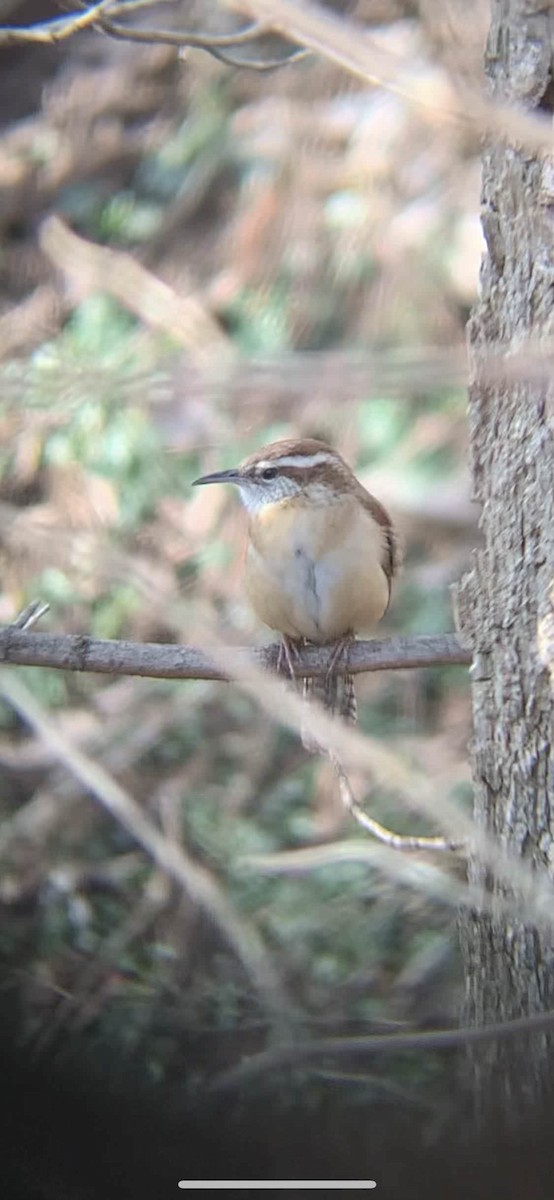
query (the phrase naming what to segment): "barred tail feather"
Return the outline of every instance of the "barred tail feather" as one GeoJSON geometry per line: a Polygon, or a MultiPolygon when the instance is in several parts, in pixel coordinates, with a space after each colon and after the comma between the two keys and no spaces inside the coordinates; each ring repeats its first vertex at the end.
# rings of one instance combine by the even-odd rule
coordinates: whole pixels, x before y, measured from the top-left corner
{"type": "MultiPolygon", "coordinates": [[[[355,725],[357,721],[357,705],[353,675],[333,673],[324,677],[307,679],[303,679],[303,699],[308,703],[316,702],[320,704],[332,715],[338,716],[349,723],[355,725]]],[[[300,730],[303,747],[311,753],[316,753],[325,749],[303,722],[300,730]]]]}
{"type": "Polygon", "coordinates": [[[342,718],[350,724],[357,725],[357,701],[355,692],[354,677],[349,674],[345,674],[342,678],[342,695],[339,713],[342,718]]]}

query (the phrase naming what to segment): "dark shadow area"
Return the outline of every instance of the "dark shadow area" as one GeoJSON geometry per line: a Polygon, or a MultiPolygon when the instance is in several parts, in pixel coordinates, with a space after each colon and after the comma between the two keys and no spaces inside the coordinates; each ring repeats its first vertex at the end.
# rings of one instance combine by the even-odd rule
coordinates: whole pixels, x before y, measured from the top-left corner
{"type": "MultiPolygon", "coordinates": [[[[62,65],[67,55],[66,48],[60,45],[21,45],[0,47],[0,131],[8,128],[12,123],[34,114],[40,105],[44,88],[62,65]]],[[[21,3],[15,3],[6,10],[0,9],[0,24],[24,27],[59,17],[62,10],[49,0],[25,0],[21,3]]]]}
{"type": "Polygon", "coordinates": [[[285,1077],[267,1079],[241,1094],[223,1094],[214,1101],[196,1090],[195,1100],[185,1099],[187,1080],[178,1088],[144,1085],[137,1065],[122,1065],[114,1054],[112,1066],[91,1062],[90,1050],[76,1042],[42,1056],[14,1048],[15,1024],[4,1020],[0,1057],[3,1139],[2,1164],[3,1196],[22,1200],[132,1200],[177,1195],[179,1179],[374,1179],[377,1196],[390,1200],[489,1198],[544,1200],[550,1199],[554,1156],[551,1115],[546,1113],[504,1136],[491,1124],[472,1137],[467,1100],[460,1086],[463,1060],[449,1051],[449,1065],[437,1086],[436,1104],[423,1108],[388,1097],[364,1100],[359,1088],[338,1083],[319,1092],[285,1077]]]}

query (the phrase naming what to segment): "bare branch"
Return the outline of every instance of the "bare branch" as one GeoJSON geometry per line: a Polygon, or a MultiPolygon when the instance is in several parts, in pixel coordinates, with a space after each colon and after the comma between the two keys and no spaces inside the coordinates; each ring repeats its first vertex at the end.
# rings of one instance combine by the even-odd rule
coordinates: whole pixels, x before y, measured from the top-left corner
{"type": "Polygon", "coordinates": [[[141,29],[114,21],[113,17],[125,17],[139,9],[154,7],[155,0],[127,0],[123,3],[113,0],[102,0],[97,4],[66,16],[26,26],[0,26],[0,46],[28,43],[56,44],[91,26],[117,39],[154,44],[163,44],[202,49],[232,66],[239,66],[260,71],[274,69],[306,55],[307,51],[301,47],[296,48],[283,42],[286,52],[281,57],[235,58],[228,51],[234,48],[247,47],[260,41],[269,31],[266,22],[255,19],[233,32],[212,33],[207,30],[179,29],[141,29]]]}
{"type": "MultiPolygon", "coordinates": [[[[145,41],[150,32],[157,40],[159,37],[173,41],[178,38],[189,46],[207,49],[216,48],[221,49],[250,44],[255,39],[267,31],[267,26],[260,21],[255,20],[233,33],[211,34],[205,31],[198,33],[183,31],[160,31],[156,29],[151,31],[140,31],[133,28],[129,31],[133,37],[137,34],[145,34],[145,41]]],[[[119,11],[120,16],[123,12],[126,6],[122,6],[119,11]]],[[[123,26],[117,27],[125,31],[123,26]]]]}
{"type": "Polygon", "coordinates": [[[431,900],[458,910],[478,908],[498,918],[501,914],[508,920],[524,919],[534,923],[538,917],[541,927],[552,929],[552,918],[544,919],[547,908],[542,895],[533,882],[525,897],[506,892],[502,895],[483,890],[478,882],[463,881],[457,868],[452,869],[452,859],[445,870],[430,861],[427,855],[417,857],[398,854],[395,847],[359,839],[350,839],[345,841],[308,846],[301,849],[279,851],[274,853],[242,855],[237,863],[240,868],[270,875],[303,875],[314,871],[345,864],[362,864],[381,873],[390,880],[431,900]]]}
{"type": "MultiPolygon", "coordinates": [[[[435,122],[438,106],[423,100],[416,84],[406,80],[399,87],[398,80],[405,61],[385,48],[369,34],[365,25],[335,13],[309,0],[227,0],[229,6],[263,22],[275,32],[326,58],[366,81],[398,95],[419,111],[424,118],[426,114],[435,122]]],[[[552,148],[552,122],[547,116],[531,115],[522,108],[493,101],[475,88],[459,89],[457,95],[452,88],[450,102],[440,106],[442,119],[503,139],[520,142],[528,149],[550,153],[552,148]]]]}
{"type": "Polygon", "coordinates": [[[261,72],[273,71],[305,57],[310,52],[298,47],[279,58],[271,58],[257,59],[250,57],[241,59],[234,57],[231,53],[216,49],[205,47],[212,56],[229,66],[244,68],[261,72]]]}
{"type": "MultiPolygon", "coordinates": [[[[265,26],[259,21],[250,22],[242,29],[232,34],[213,35],[206,32],[196,33],[185,30],[142,29],[120,24],[104,17],[98,24],[101,29],[114,37],[143,42],[195,47],[207,50],[246,45],[267,31],[265,26]]],[[[121,5],[118,10],[121,14],[121,5]]]]}
{"type": "MultiPolygon", "coordinates": [[[[482,893],[476,886],[459,879],[449,863],[447,870],[437,866],[426,857],[417,858],[397,854],[395,847],[380,845],[358,838],[272,853],[242,855],[238,862],[239,868],[269,875],[304,875],[314,871],[345,864],[360,864],[376,870],[400,886],[411,889],[432,900],[456,909],[464,905],[470,907],[483,900],[482,893]]],[[[513,913],[514,908],[506,903],[506,911],[513,913]]]]}
{"type": "Polygon", "coordinates": [[[449,851],[459,850],[463,844],[458,840],[453,840],[438,836],[400,835],[385,827],[365,812],[355,797],[350,781],[343,765],[337,755],[332,752],[327,752],[327,756],[332,764],[338,780],[341,799],[347,811],[365,831],[369,833],[379,841],[395,850],[410,851],[416,850],[449,851]]]}
{"type": "MultiPolygon", "coordinates": [[[[72,635],[32,635],[26,638],[20,627],[26,613],[11,626],[0,631],[0,662],[48,666],[71,670],[134,674],[170,678],[239,678],[250,669],[278,669],[279,649],[277,645],[251,651],[244,650],[232,651],[232,668],[227,675],[224,670],[225,657],[218,646],[213,658],[192,647],[103,641],[72,635]]],[[[354,797],[345,768],[331,744],[318,738],[317,744],[323,746],[336,772],[343,801],[348,811],[365,830],[395,850],[450,850],[458,848],[463,842],[441,837],[404,837],[384,828],[365,813],[354,797]]],[[[469,655],[457,642],[454,634],[436,638],[388,639],[388,665],[402,666],[469,661],[469,655]],[[398,643],[413,647],[399,657],[398,643]]],[[[336,670],[360,671],[383,669],[387,659],[387,642],[355,643],[349,650],[350,661],[337,664],[336,670]]],[[[334,648],[306,647],[300,653],[297,670],[306,676],[326,674],[334,648]]],[[[321,714],[311,714],[317,725],[321,714]]]]}
{"type": "Polygon", "coordinates": [[[365,1036],[320,1038],[309,1041],[277,1046],[248,1057],[240,1065],[220,1074],[213,1082],[213,1090],[217,1093],[238,1088],[251,1079],[262,1076],[271,1077],[275,1070],[288,1067],[294,1069],[301,1063],[327,1056],[336,1058],[353,1057],[357,1060],[367,1055],[403,1053],[414,1050],[440,1050],[468,1044],[484,1043],[550,1029],[554,1024],[554,1010],[483,1026],[434,1030],[411,1031],[407,1033],[379,1034],[365,1036]]]}
{"type": "MultiPolygon", "coordinates": [[[[93,639],[85,635],[67,635],[25,632],[13,625],[0,629],[0,664],[31,665],[71,671],[129,675],[156,678],[225,680],[230,677],[209,653],[192,646],[93,639]]],[[[349,652],[348,663],[340,666],[353,674],[376,671],[428,667],[440,665],[470,665],[471,652],[463,647],[454,634],[429,636],[389,638],[377,641],[360,641],[353,644],[349,652]]],[[[325,647],[309,646],[301,650],[298,663],[298,673],[307,678],[323,676],[329,668],[330,650],[325,647]]],[[[244,661],[245,669],[249,663],[268,670],[276,670],[279,646],[275,644],[260,648],[244,649],[236,652],[244,661]]]]}
{"type": "MultiPolygon", "coordinates": [[[[209,653],[191,647],[95,640],[84,636],[65,636],[23,632],[13,626],[0,630],[0,661],[80,671],[168,678],[233,679],[244,692],[260,703],[271,718],[297,730],[303,719],[315,737],[351,766],[366,770],[384,789],[392,790],[412,808],[428,816],[458,842],[471,842],[476,855],[509,889],[535,924],[550,928],[554,894],[548,875],[538,875],[525,864],[502,851],[494,837],[475,827],[470,818],[443,792],[438,796],[434,783],[408,766],[384,744],[368,738],[305,702],[266,672],[277,665],[278,645],[247,651],[224,646],[210,628],[207,634],[211,649],[209,653]]],[[[453,634],[430,637],[385,639],[381,642],[358,642],[350,648],[350,661],[341,665],[351,673],[375,670],[470,663],[470,655],[453,634]]],[[[298,669],[307,677],[323,675],[329,670],[330,649],[311,647],[303,649],[298,669]]],[[[382,853],[389,853],[388,847],[380,846],[382,853]]]]}
{"type": "MultiPolygon", "coordinates": [[[[28,43],[55,44],[91,26],[109,36],[135,41],[199,47],[230,65],[261,71],[281,67],[309,52],[314,52],[334,62],[359,78],[397,94],[435,123],[438,106],[422,99],[417,83],[405,78],[400,86],[398,80],[406,63],[402,57],[393,54],[368,33],[368,26],[305,0],[226,0],[227,6],[247,14],[247,24],[233,33],[202,30],[138,29],[113,21],[113,17],[124,17],[135,10],[149,7],[149,0],[101,0],[98,4],[66,16],[28,26],[0,26],[0,46],[28,43]],[[283,57],[267,57],[265,42],[267,37],[283,41],[283,57]],[[259,44],[260,57],[235,56],[229,51],[259,44]]],[[[551,123],[545,115],[528,113],[521,107],[492,100],[474,87],[462,89],[459,83],[457,93],[451,88],[450,99],[440,104],[441,119],[472,128],[477,132],[520,143],[530,150],[551,153],[551,123]]]]}
{"type": "Polygon", "coordinates": [[[24,43],[32,43],[53,44],[63,41],[77,33],[96,24],[105,13],[113,8],[113,0],[100,0],[99,3],[83,11],[71,13],[64,17],[56,18],[24,27],[0,26],[0,45],[5,46],[24,43]]]}
{"type": "Polygon", "coordinates": [[[49,611],[50,605],[46,602],[34,600],[25,607],[13,623],[14,627],[23,631],[28,631],[49,611]]]}

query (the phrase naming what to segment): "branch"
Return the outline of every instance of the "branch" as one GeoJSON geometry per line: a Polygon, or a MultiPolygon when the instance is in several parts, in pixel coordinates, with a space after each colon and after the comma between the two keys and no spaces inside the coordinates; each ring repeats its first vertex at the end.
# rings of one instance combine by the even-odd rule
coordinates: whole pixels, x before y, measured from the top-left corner
{"type": "Polygon", "coordinates": [[[232,66],[246,67],[251,70],[264,71],[274,70],[306,56],[308,52],[300,47],[288,47],[285,39],[282,46],[287,47],[287,53],[279,57],[254,58],[250,57],[235,58],[227,49],[249,47],[264,38],[268,31],[263,23],[254,21],[232,34],[210,34],[204,31],[198,33],[185,30],[166,30],[155,28],[141,29],[133,26],[117,23],[103,16],[97,27],[115,39],[152,44],[172,45],[181,48],[200,48],[225,63],[232,66]]]}
{"type": "Polygon", "coordinates": [[[237,9],[253,21],[259,20],[276,33],[338,65],[357,77],[400,96],[435,125],[439,108],[442,120],[503,140],[520,142],[530,151],[551,153],[552,135],[551,119],[545,114],[531,114],[521,106],[499,102],[486,96],[476,88],[458,86],[456,95],[453,89],[448,101],[432,102],[422,98],[419,83],[413,78],[405,77],[399,82],[406,60],[391,51],[368,33],[368,24],[332,11],[312,0],[225,0],[230,8],[237,9]]]}
{"type": "Polygon", "coordinates": [[[338,780],[340,796],[346,810],[366,832],[368,832],[379,841],[396,850],[410,851],[414,850],[455,851],[462,848],[464,844],[460,840],[436,836],[401,835],[384,826],[366,813],[355,797],[350,781],[342,763],[335,752],[323,750],[333,767],[338,780]]]}
{"type": "Polygon", "coordinates": [[[141,29],[112,21],[114,17],[126,17],[138,10],[155,6],[155,0],[101,0],[96,4],[61,17],[25,26],[0,25],[0,47],[28,43],[56,44],[87,28],[129,41],[174,44],[178,47],[198,47],[229,65],[262,71],[284,66],[309,52],[315,52],[365,81],[399,95],[435,125],[439,108],[442,119],[498,139],[519,142],[530,151],[551,153],[551,123],[546,115],[526,112],[522,107],[490,99],[476,89],[458,87],[447,102],[431,103],[422,99],[418,82],[405,78],[398,84],[406,59],[391,52],[368,34],[369,22],[357,22],[309,0],[226,0],[226,7],[246,13],[246,22],[233,33],[184,28],[180,30],[141,29]],[[270,53],[274,39],[284,52],[276,57],[270,53]],[[240,51],[259,47],[260,57],[254,58],[240,51]]]}
{"type": "Polygon", "coordinates": [[[413,1031],[401,1033],[319,1038],[304,1042],[295,1041],[287,1045],[279,1045],[246,1057],[240,1065],[223,1072],[213,1080],[212,1087],[215,1093],[232,1090],[257,1077],[271,1078],[276,1070],[286,1068],[296,1069],[299,1065],[326,1056],[336,1058],[353,1057],[358,1061],[367,1055],[403,1053],[410,1051],[440,1050],[472,1044],[477,1044],[550,1030],[554,1024],[554,1009],[487,1025],[445,1029],[413,1031]]]}
{"type": "Polygon", "coordinates": [[[97,23],[106,12],[113,9],[113,0],[101,0],[98,4],[79,12],[74,12],[66,16],[36,23],[29,26],[0,26],[0,46],[7,46],[15,44],[28,43],[54,44],[70,37],[84,29],[88,28],[97,23]]]}
{"type": "MultiPolygon", "coordinates": [[[[193,646],[94,639],[86,635],[67,635],[27,632],[13,625],[0,629],[0,663],[38,666],[71,671],[159,678],[223,680],[231,678],[209,653],[193,646]]],[[[355,674],[367,672],[448,665],[470,665],[472,653],[462,646],[455,634],[429,636],[401,637],[352,643],[347,660],[339,664],[339,670],[355,674]]],[[[298,674],[307,678],[324,676],[329,668],[332,648],[311,646],[300,650],[297,668],[298,674]]],[[[244,660],[245,667],[250,663],[268,670],[276,671],[279,647],[276,643],[261,648],[243,649],[237,652],[244,660]]],[[[288,677],[286,665],[282,673],[288,677]]]]}
{"type": "Polygon", "coordinates": [[[63,41],[87,28],[93,28],[115,38],[144,43],[173,45],[179,48],[199,48],[233,66],[243,66],[257,71],[272,70],[305,56],[306,52],[302,47],[289,46],[286,40],[282,42],[284,53],[278,57],[249,58],[235,57],[227,51],[259,45],[263,50],[263,40],[269,30],[263,21],[253,20],[233,32],[213,33],[207,30],[183,29],[168,30],[154,28],[142,29],[112,21],[113,16],[127,17],[138,9],[155,8],[155,0],[101,0],[97,4],[65,16],[35,23],[28,26],[0,26],[0,46],[29,43],[54,44],[63,41]]]}

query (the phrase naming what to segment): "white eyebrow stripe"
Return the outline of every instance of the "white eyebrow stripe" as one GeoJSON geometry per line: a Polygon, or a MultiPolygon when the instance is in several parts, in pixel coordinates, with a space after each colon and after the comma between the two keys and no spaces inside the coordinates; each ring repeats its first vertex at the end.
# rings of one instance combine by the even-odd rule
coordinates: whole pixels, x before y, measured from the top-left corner
{"type": "Polygon", "coordinates": [[[336,456],[327,452],[322,451],[311,455],[290,455],[272,459],[260,461],[255,464],[257,470],[262,470],[275,467],[276,468],[286,467],[301,468],[310,468],[325,463],[332,463],[336,462],[336,456]]]}

